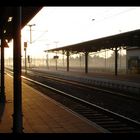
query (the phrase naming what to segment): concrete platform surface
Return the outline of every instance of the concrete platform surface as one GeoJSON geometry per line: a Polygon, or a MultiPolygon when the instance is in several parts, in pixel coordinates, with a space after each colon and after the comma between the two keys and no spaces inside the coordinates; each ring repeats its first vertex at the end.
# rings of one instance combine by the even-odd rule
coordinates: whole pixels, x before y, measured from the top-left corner
{"type": "MultiPolygon", "coordinates": [[[[22,130],[26,133],[103,133],[103,129],[101,128],[97,125],[93,123],[91,123],[85,119],[84,118],[80,118],[76,113],[72,112],[57,102],[42,94],[36,90],[24,83],[22,83],[22,94],[23,114],[23,124],[24,130],[22,130]]],[[[4,110],[1,117],[0,126],[0,133],[12,133],[13,117],[12,119],[13,109],[13,80],[9,75],[5,75],[5,86],[6,98],[6,102],[3,108],[4,110]]]]}

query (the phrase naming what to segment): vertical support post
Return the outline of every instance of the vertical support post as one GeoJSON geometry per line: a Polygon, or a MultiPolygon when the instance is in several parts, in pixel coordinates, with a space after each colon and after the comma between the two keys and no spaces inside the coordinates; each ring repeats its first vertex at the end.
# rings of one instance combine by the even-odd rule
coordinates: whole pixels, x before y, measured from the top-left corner
{"type": "Polygon", "coordinates": [[[120,72],[121,70],[121,50],[122,48],[120,46],[120,72]]]}
{"type": "Polygon", "coordinates": [[[105,50],[105,71],[106,69],[106,48],[105,50]]]}
{"type": "Polygon", "coordinates": [[[56,64],[56,71],[57,69],[57,53],[56,51],[56,56],[55,60],[56,64]]]}
{"type": "Polygon", "coordinates": [[[128,47],[130,46],[127,46],[126,49],[126,74],[128,74],[128,47]]]}
{"type": "Polygon", "coordinates": [[[79,55],[80,58],[80,69],[81,67],[81,53],[79,54],[80,56],[79,55]]]}
{"type": "Polygon", "coordinates": [[[88,73],[88,52],[85,52],[85,73],[88,73]]]}
{"type": "Polygon", "coordinates": [[[29,25],[30,29],[30,45],[32,42],[32,38],[31,29],[32,25],[29,25]]]}
{"type": "Polygon", "coordinates": [[[24,46],[25,56],[25,74],[27,74],[27,63],[26,58],[27,46],[27,42],[24,42],[24,46]]]}
{"type": "Polygon", "coordinates": [[[0,102],[3,103],[4,103],[6,99],[5,94],[5,87],[4,82],[5,84],[4,71],[4,38],[2,34],[1,39],[1,91],[0,95],[1,93],[0,98],[0,102]]]}
{"type": "Polygon", "coordinates": [[[116,46],[115,48],[115,76],[119,75],[118,74],[118,51],[116,46]]]}
{"type": "Polygon", "coordinates": [[[13,47],[14,51],[13,49],[14,54],[13,59],[14,57],[14,106],[13,123],[13,133],[22,133],[23,131],[23,126],[22,128],[23,123],[22,116],[22,99],[21,82],[21,7],[15,7],[14,10],[14,23],[13,23],[14,25],[13,30],[14,28],[13,32],[14,30],[13,37],[14,41],[13,43],[14,49],[13,47]]]}
{"type": "Polygon", "coordinates": [[[49,70],[49,62],[48,51],[46,52],[47,54],[46,53],[47,62],[47,67],[49,70]]]}
{"type": "Polygon", "coordinates": [[[64,66],[64,50],[62,51],[63,55],[63,68],[64,66]]]}
{"type": "Polygon", "coordinates": [[[69,71],[69,51],[67,49],[67,71],[69,71]]]}
{"type": "Polygon", "coordinates": [[[25,74],[27,74],[27,67],[26,54],[26,48],[24,48],[25,54],[25,74]]]}

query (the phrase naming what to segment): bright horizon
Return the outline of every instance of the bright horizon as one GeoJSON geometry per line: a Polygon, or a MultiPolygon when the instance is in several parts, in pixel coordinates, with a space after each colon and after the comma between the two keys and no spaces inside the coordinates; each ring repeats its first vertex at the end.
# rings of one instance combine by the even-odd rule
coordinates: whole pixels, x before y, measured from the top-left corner
{"type": "MultiPolygon", "coordinates": [[[[22,30],[22,56],[24,56],[24,48],[23,44],[27,41],[28,42],[27,55],[31,55],[33,57],[43,58],[45,55],[44,50],[50,49],[58,47],[62,47],[68,45],[78,43],[85,41],[103,37],[108,36],[119,33],[133,30],[140,29],[140,19],[138,18],[140,14],[140,7],[78,7],[74,6],[76,7],[43,7],[43,9],[34,17],[33,18],[27,25],[31,24],[35,24],[35,26],[32,26],[32,44],[29,43],[30,39],[30,35],[29,26],[25,26],[22,30]]],[[[12,57],[12,53],[13,49],[12,44],[11,46],[9,42],[10,48],[5,48],[6,56],[7,57],[12,57]]]]}

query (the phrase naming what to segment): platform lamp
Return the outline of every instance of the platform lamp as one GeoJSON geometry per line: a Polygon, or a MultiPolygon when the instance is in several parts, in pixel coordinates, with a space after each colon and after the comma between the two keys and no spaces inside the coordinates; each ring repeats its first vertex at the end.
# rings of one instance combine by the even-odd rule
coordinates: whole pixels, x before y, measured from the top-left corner
{"type": "Polygon", "coordinates": [[[32,26],[35,26],[35,24],[28,24],[30,25],[26,25],[29,26],[30,30],[30,45],[32,42],[32,28],[31,30],[32,26]]]}
{"type": "Polygon", "coordinates": [[[25,56],[25,74],[27,74],[27,67],[26,56],[26,52],[27,46],[27,42],[24,42],[24,46],[25,56]]]}
{"type": "Polygon", "coordinates": [[[49,68],[49,64],[48,59],[49,61],[48,54],[48,50],[44,50],[44,51],[46,54],[46,63],[48,70],[49,68]]]}

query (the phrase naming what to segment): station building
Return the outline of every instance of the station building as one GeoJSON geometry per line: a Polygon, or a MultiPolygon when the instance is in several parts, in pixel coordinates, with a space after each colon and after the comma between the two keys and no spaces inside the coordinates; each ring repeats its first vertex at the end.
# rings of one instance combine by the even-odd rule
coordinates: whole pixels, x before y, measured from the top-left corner
{"type": "Polygon", "coordinates": [[[131,74],[133,73],[136,74],[140,74],[140,47],[137,46],[133,47],[135,46],[132,47],[131,46],[127,47],[127,49],[126,62],[127,60],[126,65],[127,63],[127,69],[126,67],[128,74],[132,73],[131,74]]]}

